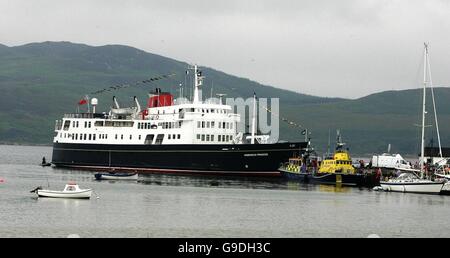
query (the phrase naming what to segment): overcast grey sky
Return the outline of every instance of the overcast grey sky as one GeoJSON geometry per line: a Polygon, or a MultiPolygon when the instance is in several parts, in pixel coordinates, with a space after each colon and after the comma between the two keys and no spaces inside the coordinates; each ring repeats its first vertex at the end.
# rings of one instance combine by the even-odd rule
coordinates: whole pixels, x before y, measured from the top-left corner
{"type": "Polygon", "coordinates": [[[420,87],[423,41],[429,42],[434,85],[450,85],[450,1],[444,0],[295,0],[224,0],[220,1],[206,0],[177,1],[163,0],[78,0],[74,1],[50,0],[31,1],[25,0],[0,0],[0,43],[11,46],[44,41],[69,41],[91,45],[124,44],[182,61],[208,66],[235,75],[248,78],[264,84],[319,96],[356,98],[376,92],[420,87]]]}

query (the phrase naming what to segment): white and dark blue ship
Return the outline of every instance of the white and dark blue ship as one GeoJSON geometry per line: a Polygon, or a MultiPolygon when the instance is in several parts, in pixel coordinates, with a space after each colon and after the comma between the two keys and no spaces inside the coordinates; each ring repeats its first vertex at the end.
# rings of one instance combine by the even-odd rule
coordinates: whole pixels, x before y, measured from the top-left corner
{"type": "Polygon", "coordinates": [[[67,167],[80,169],[171,173],[273,176],[279,176],[278,168],[280,163],[293,156],[299,156],[302,149],[306,147],[307,142],[282,142],[270,143],[268,135],[256,135],[256,115],[253,116],[251,134],[245,136],[244,132],[239,132],[240,114],[234,113],[231,106],[218,102],[202,101],[199,93],[203,78],[200,71],[194,65],[194,92],[192,101],[174,99],[173,95],[158,89],[150,94],[146,107],[142,110],[136,98],[134,107],[121,108],[115,99],[113,108],[107,113],[96,113],[97,99],[91,98],[92,112],[67,114],[60,120],[56,121],[52,163],[58,167],[67,167]]]}

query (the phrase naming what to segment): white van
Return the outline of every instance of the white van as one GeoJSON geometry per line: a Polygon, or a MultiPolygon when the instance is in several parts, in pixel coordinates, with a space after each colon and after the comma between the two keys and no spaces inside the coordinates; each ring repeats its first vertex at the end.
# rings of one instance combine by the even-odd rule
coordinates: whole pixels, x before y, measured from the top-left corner
{"type": "Polygon", "coordinates": [[[411,169],[412,167],[410,163],[403,159],[403,157],[399,154],[392,154],[384,153],[381,155],[373,155],[371,162],[372,162],[372,167],[386,168],[395,169],[400,168],[407,169],[411,169]]]}

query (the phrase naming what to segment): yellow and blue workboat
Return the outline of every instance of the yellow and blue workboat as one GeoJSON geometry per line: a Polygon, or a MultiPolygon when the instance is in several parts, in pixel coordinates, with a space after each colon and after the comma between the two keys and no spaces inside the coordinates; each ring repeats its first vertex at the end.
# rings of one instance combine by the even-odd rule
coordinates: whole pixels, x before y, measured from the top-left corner
{"type": "Polygon", "coordinates": [[[348,150],[344,148],[345,143],[342,142],[340,134],[338,133],[336,149],[333,155],[324,159],[321,163],[318,172],[311,175],[310,181],[312,182],[324,184],[350,185],[355,186],[362,185],[364,182],[365,175],[356,172],[358,171],[353,167],[351,158],[348,150]]]}
{"type": "Polygon", "coordinates": [[[302,182],[308,182],[311,175],[311,173],[306,172],[306,165],[301,157],[293,157],[295,158],[290,158],[288,162],[282,164],[278,170],[282,176],[288,179],[292,179],[301,181],[302,182]]]}

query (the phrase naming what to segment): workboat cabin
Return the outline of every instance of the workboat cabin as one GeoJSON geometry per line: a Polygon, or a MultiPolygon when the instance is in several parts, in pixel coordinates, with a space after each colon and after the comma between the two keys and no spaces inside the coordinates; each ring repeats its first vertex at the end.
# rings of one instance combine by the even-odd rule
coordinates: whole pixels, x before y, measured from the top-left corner
{"type": "Polygon", "coordinates": [[[114,106],[107,112],[97,112],[98,98],[93,98],[88,102],[92,107],[92,112],[78,113],[65,114],[62,120],[56,120],[52,163],[57,166],[66,166],[84,168],[112,168],[122,170],[139,168],[159,172],[165,170],[170,171],[196,173],[220,173],[229,172],[246,174],[251,173],[276,174],[278,165],[283,161],[294,155],[298,155],[307,142],[271,142],[268,135],[257,135],[256,95],[253,99],[253,111],[251,132],[246,133],[238,130],[241,119],[240,115],[235,113],[232,106],[224,104],[222,99],[202,101],[200,91],[204,77],[198,67],[193,66],[193,96],[191,100],[183,98],[175,99],[173,95],[158,88],[149,94],[145,107],[142,107],[135,96],[133,107],[122,107],[114,96],[114,106]]]}

